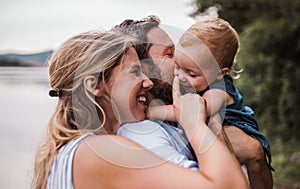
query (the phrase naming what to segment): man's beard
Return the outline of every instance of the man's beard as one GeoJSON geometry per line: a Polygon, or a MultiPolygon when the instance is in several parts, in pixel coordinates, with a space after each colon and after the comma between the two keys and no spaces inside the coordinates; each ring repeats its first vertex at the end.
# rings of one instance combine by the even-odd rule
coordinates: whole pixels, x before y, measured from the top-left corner
{"type": "Polygon", "coordinates": [[[153,78],[151,78],[151,80],[153,83],[153,87],[150,91],[150,92],[153,96],[155,100],[159,100],[163,102],[166,105],[172,104],[173,103],[172,96],[172,85],[167,82],[163,81],[159,79],[153,78]]]}
{"type": "Polygon", "coordinates": [[[149,92],[151,94],[147,94],[150,96],[151,101],[154,100],[158,100],[162,101],[165,105],[168,105],[173,103],[172,98],[172,86],[171,84],[167,82],[162,80],[161,73],[158,67],[153,63],[152,59],[144,59],[142,62],[142,64],[143,72],[150,78],[153,83],[153,87],[152,88],[149,92]]]}

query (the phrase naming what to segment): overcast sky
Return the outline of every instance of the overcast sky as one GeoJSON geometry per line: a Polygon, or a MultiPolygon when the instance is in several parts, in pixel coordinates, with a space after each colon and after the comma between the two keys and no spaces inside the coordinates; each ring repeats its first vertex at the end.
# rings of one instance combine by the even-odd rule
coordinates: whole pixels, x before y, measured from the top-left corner
{"type": "Polygon", "coordinates": [[[168,28],[176,28],[180,30],[184,30],[193,23],[193,19],[187,15],[192,12],[193,6],[189,4],[193,0],[0,0],[1,5],[0,8],[0,53],[13,52],[23,52],[28,53],[37,51],[41,51],[54,48],[61,43],[67,38],[73,35],[87,30],[104,29],[108,29],[127,18],[138,19],[144,18],[148,15],[155,15],[159,16],[163,24],[168,28]]]}

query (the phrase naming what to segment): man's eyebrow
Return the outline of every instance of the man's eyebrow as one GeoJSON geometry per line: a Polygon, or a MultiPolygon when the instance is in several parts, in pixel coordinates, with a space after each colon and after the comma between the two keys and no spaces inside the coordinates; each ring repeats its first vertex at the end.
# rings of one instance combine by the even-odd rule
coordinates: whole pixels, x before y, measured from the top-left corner
{"type": "Polygon", "coordinates": [[[147,53],[151,47],[155,44],[164,46],[165,48],[161,51],[168,51],[170,49],[175,49],[175,47],[174,43],[171,43],[167,45],[163,44],[155,43],[149,43],[148,47],[147,48],[147,53]]]}
{"type": "Polygon", "coordinates": [[[170,50],[175,49],[175,45],[174,44],[170,44],[166,46],[164,50],[165,51],[166,51],[170,50]]]}

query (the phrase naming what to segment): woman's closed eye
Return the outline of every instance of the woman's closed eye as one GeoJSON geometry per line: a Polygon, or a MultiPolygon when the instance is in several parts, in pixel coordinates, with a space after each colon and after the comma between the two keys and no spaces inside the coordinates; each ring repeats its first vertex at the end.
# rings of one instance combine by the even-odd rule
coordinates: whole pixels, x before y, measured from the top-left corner
{"type": "Polygon", "coordinates": [[[140,76],[141,74],[141,67],[139,65],[135,65],[131,67],[131,73],[133,73],[137,76],[140,76]]]}

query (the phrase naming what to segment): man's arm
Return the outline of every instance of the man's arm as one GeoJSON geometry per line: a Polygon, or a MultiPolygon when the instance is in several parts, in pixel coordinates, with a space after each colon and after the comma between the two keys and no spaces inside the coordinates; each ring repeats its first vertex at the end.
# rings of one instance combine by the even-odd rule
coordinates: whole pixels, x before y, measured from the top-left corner
{"type": "Polygon", "coordinates": [[[255,139],[248,135],[240,129],[234,126],[221,126],[222,121],[220,116],[217,114],[211,117],[208,124],[210,128],[218,137],[222,141],[224,142],[229,149],[236,157],[241,165],[246,165],[248,174],[247,175],[252,189],[271,189],[273,186],[273,181],[272,174],[267,164],[263,148],[258,140],[255,139]]]}
{"type": "Polygon", "coordinates": [[[268,166],[266,160],[264,151],[259,141],[251,137],[245,133],[240,129],[234,126],[224,126],[225,132],[229,140],[235,154],[238,160],[241,164],[245,164],[247,165],[249,180],[250,180],[251,188],[260,189],[271,189],[273,186],[273,180],[271,171],[268,166]]]}

